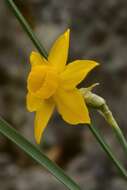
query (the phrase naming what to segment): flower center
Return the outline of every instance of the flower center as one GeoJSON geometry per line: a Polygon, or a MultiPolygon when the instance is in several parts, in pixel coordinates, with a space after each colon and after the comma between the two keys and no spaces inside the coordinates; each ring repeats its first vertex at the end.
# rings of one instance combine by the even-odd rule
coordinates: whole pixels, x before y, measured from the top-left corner
{"type": "Polygon", "coordinates": [[[47,99],[48,98],[52,96],[55,92],[58,86],[58,76],[54,69],[49,66],[36,66],[34,67],[33,67],[28,77],[28,91],[34,95],[35,96],[39,98],[47,99]]]}

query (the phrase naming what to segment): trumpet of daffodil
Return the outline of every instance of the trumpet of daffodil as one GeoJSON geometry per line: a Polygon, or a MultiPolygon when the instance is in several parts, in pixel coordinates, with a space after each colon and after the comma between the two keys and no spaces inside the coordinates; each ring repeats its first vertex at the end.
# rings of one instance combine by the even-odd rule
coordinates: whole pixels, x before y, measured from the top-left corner
{"type": "Polygon", "coordinates": [[[59,113],[62,117],[67,123],[75,125],[80,124],[90,124],[90,119],[87,107],[84,99],[80,91],[77,86],[87,75],[94,67],[98,65],[95,61],[87,60],[76,60],[66,65],[68,55],[69,43],[69,36],[70,30],[69,32],[69,28],[65,33],[60,36],[53,45],[51,49],[47,60],[38,53],[33,51],[30,56],[31,70],[28,77],[27,84],[28,91],[27,98],[27,109],[31,112],[36,111],[35,120],[35,138],[37,143],[40,143],[41,137],[43,132],[46,127],[51,116],[55,108],[56,108],[59,113]]]}

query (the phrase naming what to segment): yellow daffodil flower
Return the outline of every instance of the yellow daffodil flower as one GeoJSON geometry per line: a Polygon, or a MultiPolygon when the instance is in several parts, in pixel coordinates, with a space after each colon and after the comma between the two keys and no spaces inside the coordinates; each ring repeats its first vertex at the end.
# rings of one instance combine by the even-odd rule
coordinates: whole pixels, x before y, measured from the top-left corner
{"type": "Polygon", "coordinates": [[[66,65],[68,55],[69,43],[69,29],[58,38],[51,49],[47,60],[38,53],[33,51],[30,56],[31,70],[28,77],[27,86],[28,90],[27,99],[27,107],[30,112],[36,111],[35,122],[35,138],[37,143],[40,143],[41,137],[44,130],[55,108],[56,108],[59,113],[62,117],[67,123],[75,125],[80,124],[90,123],[90,119],[87,107],[86,106],[85,101],[80,91],[76,86],[87,76],[88,72],[92,70],[96,66],[99,64],[94,61],[88,60],[77,60],[70,63],[66,65]]]}

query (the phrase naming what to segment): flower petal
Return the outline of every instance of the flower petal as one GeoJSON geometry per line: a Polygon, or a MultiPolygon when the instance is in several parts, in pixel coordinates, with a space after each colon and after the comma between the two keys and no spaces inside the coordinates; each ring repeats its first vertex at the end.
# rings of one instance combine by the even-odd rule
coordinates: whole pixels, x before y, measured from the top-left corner
{"type": "Polygon", "coordinates": [[[60,77],[62,82],[62,86],[66,89],[72,89],[82,81],[92,69],[98,65],[100,65],[97,62],[88,60],[77,60],[67,65],[65,70],[61,73],[60,77]]]}
{"type": "Polygon", "coordinates": [[[59,89],[59,90],[55,96],[54,95],[54,100],[55,100],[58,111],[62,116],[65,121],[71,124],[88,123],[90,123],[90,119],[87,107],[86,106],[85,102],[82,95],[81,94],[78,89],[74,88],[76,89],[66,91],[61,89],[59,89]]]}
{"type": "Polygon", "coordinates": [[[32,66],[38,66],[39,65],[48,64],[48,61],[42,56],[37,52],[32,51],[32,53],[30,55],[30,62],[32,66]]]}
{"type": "Polygon", "coordinates": [[[46,127],[49,120],[53,112],[54,108],[54,104],[53,102],[48,100],[44,100],[41,107],[37,110],[35,118],[35,138],[37,143],[39,144],[41,139],[42,134],[45,128],[46,127]]]}
{"type": "Polygon", "coordinates": [[[67,31],[58,38],[51,49],[51,51],[50,51],[48,59],[51,64],[60,72],[64,69],[67,59],[68,55],[69,41],[69,36],[70,30],[68,29],[67,31]]]}
{"type": "Polygon", "coordinates": [[[42,103],[42,99],[38,98],[37,98],[30,93],[28,93],[26,97],[26,103],[28,111],[32,112],[37,110],[41,105],[42,103]]]}

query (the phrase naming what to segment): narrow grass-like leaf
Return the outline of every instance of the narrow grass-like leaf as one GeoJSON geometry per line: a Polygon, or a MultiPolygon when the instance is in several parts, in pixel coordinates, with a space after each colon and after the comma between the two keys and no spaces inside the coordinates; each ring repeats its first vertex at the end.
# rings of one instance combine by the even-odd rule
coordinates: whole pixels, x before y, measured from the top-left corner
{"type": "Polygon", "coordinates": [[[123,133],[114,117],[111,111],[106,103],[98,110],[100,114],[104,117],[107,122],[112,128],[115,133],[117,138],[122,146],[126,154],[127,154],[127,141],[123,133]]]}
{"type": "Polygon", "coordinates": [[[114,127],[112,127],[112,128],[116,135],[116,136],[118,139],[124,150],[127,156],[127,141],[122,131],[118,125],[114,127]]]}
{"type": "MultiPolygon", "coordinates": [[[[7,0],[8,3],[12,9],[15,15],[23,27],[24,29],[27,33],[29,37],[32,41],[33,43],[40,53],[41,54],[47,59],[48,55],[46,51],[36,36],[27,22],[21,13],[18,9],[18,8],[15,4],[13,0],[7,0]]],[[[89,127],[92,133],[103,149],[116,166],[124,177],[127,179],[127,175],[126,171],[120,163],[116,158],[113,153],[109,146],[107,144],[104,140],[102,136],[99,133],[96,128],[95,128],[91,125],[89,125],[89,127]]],[[[8,125],[5,130],[3,130],[3,124],[5,124],[6,126],[6,122],[2,120],[0,122],[1,125],[2,122],[2,126],[0,125],[0,129],[1,133],[3,134],[11,140],[17,144],[17,142],[19,143],[18,146],[22,148],[23,148],[20,139],[13,139],[14,136],[10,136],[7,129],[8,129],[8,125]]],[[[54,172],[54,166],[52,166],[52,170],[48,167],[47,166],[47,160],[45,163],[45,155],[42,155],[43,159],[42,158],[41,162],[39,161],[40,164],[44,166],[48,168],[51,173],[53,170],[54,172]]],[[[29,143],[29,142],[16,132],[14,129],[10,128],[11,130],[11,134],[18,134],[21,139],[23,138],[25,141],[25,142],[29,143]]],[[[64,179],[62,173],[62,175],[60,178],[59,175],[60,173],[57,171],[55,171],[55,176],[61,181],[64,179]],[[57,173],[58,175],[56,175],[57,173]]],[[[69,186],[74,190],[76,190],[80,188],[77,186],[69,186]]],[[[36,156],[34,157],[30,154],[28,154],[36,160],[38,160],[36,156]]],[[[67,179],[69,185],[70,183],[71,185],[74,183],[72,180],[72,184],[70,180],[68,181],[67,179]]],[[[34,147],[33,146],[30,142],[30,147],[28,146],[30,149],[34,147]]],[[[36,150],[35,153],[37,153],[38,156],[38,150],[36,150]]],[[[53,164],[50,165],[54,164],[50,161],[50,160],[48,161],[53,164]]],[[[68,180],[70,178],[66,176],[68,180]]],[[[66,185],[67,186],[66,182],[64,181],[66,185]]],[[[41,156],[39,153],[39,157],[41,156]]],[[[60,171],[60,167],[58,170],[60,171]]],[[[40,153],[42,154],[41,151],[40,153]]]]}
{"type": "Polygon", "coordinates": [[[120,172],[123,177],[127,180],[127,173],[123,166],[122,165],[116,158],[114,154],[109,146],[105,141],[104,139],[96,128],[91,124],[91,125],[88,125],[90,130],[97,140],[98,142],[106,153],[107,153],[108,156],[112,161],[120,172]]]}
{"type": "Polygon", "coordinates": [[[7,122],[1,118],[0,119],[0,133],[7,137],[9,139],[13,142],[19,147],[27,154],[35,160],[41,165],[43,166],[53,175],[67,187],[71,190],[80,190],[80,188],[71,178],[66,175],[62,169],[49,159],[34,145],[27,140],[13,128],[7,122]]]}
{"type": "Polygon", "coordinates": [[[48,55],[47,54],[47,53],[44,48],[43,45],[42,45],[37,37],[28,23],[21,13],[16,5],[13,0],[7,0],[7,2],[12,10],[16,17],[19,21],[23,28],[25,30],[29,37],[32,41],[33,43],[40,53],[41,54],[42,54],[46,59],[48,55]]]}

